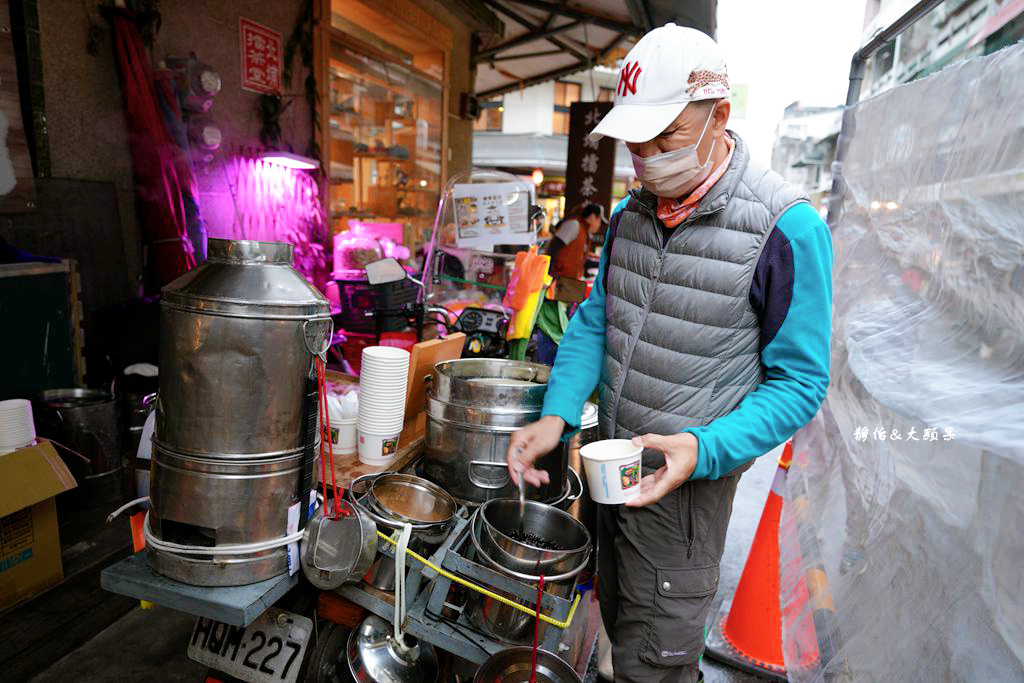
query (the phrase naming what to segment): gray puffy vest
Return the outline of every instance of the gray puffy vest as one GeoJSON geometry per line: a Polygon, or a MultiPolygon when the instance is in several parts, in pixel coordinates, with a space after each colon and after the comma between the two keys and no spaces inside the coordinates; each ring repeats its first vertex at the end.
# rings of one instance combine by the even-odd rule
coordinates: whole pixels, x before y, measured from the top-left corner
{"type": "MultiPolygon", "coordinates": [[[[730,131],[736,145],[729,169],[701,201],[696,211],[676,229],[663,247],[662,222],[656,217],[657,199],[645,190],[636,194],[619,216],[606,275],[606,351],[601,386],[600,427],[603,438],[628,438],[642,433],[673,434],[685,427],[702,426],[730,412],[765,379],[759,350],[760,328],[758,317],[748,298],[757,261],[772,229],[785,210],[807,198],[779,175],[751,161],[745,143],[730,131]]],[[[662,465],[664,460],[649,452],[644,458],[645,469],[662,465]]]]}

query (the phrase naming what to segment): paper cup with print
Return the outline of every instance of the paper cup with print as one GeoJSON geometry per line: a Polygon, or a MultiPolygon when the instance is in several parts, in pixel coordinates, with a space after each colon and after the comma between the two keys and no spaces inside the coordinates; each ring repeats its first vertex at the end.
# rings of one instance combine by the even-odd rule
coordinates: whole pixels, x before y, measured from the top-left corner
{"type": "Polygon", "coordinates": [[[400,427],[397,431],[386,434],[377,434],[358,431],[358,460],[364,464],[378,466],[389,464],[397,455],[400,432],[400,427]]]}
{"type": "Polygon", "coordinates": [[[594,502],[604,504],[621,504],[634,497],[640,492],[642,447],[633,445],[629,439],[610,439],[593,442],[582,447],[580,453],[584,465],[590,497],[594,502]]]}

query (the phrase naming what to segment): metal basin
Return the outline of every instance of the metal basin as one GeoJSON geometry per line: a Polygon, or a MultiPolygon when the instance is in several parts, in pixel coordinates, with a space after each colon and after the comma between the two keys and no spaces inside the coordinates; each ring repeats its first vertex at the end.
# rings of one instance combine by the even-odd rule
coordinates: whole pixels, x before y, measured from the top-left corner
{"type": "MultiPolygon", "coordinates": [[[[396,490],[402,507],[415,516],[441,518],[450,505],[452,513],[438,522],[411,522],[412,532],[408,547],[419,554],[429,554],[447,537],[453,522],[457,503],[443,490],[426,480],[418,477],[397,473],[376,473],[361,476],[353,480],[345,494],[348,500],[382,529],[401,530],[403,521],[387,511],[388,502],[394,497],[389,491],[396,490]],[[384,508],[371,497],[371,489],[378,481],[393,478],[402,484],[382,485],[384,508]],[[423,508],[416,510],[417,506],[409,504],[410,487],[415,491],[414,499],[422,501],[423,508]],[[438,499],[434,501],[423,501],[427,491],[438,499]]],[[[376,558],[363,577],[363,581],[376,588],[386,591],[394,591],[396,574],[394,557],[378,553],[376,558]]]]}
{"type": "Polygon", "coordinates": [[[573,570],[589,552],[591,547],[590,534],[582,524],[561,509],[533,501],[520,502],[515,499],[496,499],[483,504],[479,511],[479,539],[482,549],[488,558],[507,569],[530,574],[560,574],[573,570]]]}
{"type": "MultiPolygon", "coordinates": [[[[508,648],[492,655],[477,671],[472,683],[528,683],[531,679],[533,647],[520,646],[508,648]]],[[[582,680],[573,668],[557,656],[545,650],[537,650],[536,683],[582,683],[582,680]]]]}
{"type": "MultiPolygon", "coordinates": [[[[465,609],[468,618],[473,625],[490,636],[504,642],[517,643],[530,643],[534,633],[536,617],[522,612],[491,596],[474,592],[468,597],[465,609]]],[[[488,555],[480,543],[482,517],[478,509],[471,521],[470,538],[479,561],[508,576],[524,583],[536,592],[541,574],[545,575],[544,592],[558,597],[567,598],[574,593],[577,577],[589,560],[590,549],[580,555],[575,566],[565,573],[559,574],[548,571],[525,573],[508,568],[488,555]]],[[[487,586],[491,591],[515,602],[518,597],[494,586],[487,586]]],[[[540,627],[541,639],[548,625],[543,622],[540,627]]]]}
{"type": "Polygon", "coordinates": [[[452,497],[438,486],[422,478],[407,474],[397,473],[388,473],[373,480],[368,493],[371,503],[382,513],[400,522],[407,522],[411,524],[445,524],[451,520],[455,513],[457,505],[452,497]]]}

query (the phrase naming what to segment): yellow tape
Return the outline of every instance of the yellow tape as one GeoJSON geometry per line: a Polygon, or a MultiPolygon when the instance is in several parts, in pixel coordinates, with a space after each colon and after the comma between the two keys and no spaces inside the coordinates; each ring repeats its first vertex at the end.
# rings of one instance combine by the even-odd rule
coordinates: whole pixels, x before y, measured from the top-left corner
{"type": "MultiPolygon", "coordinates": [[[[532,616],[537,616],[537,611],[456,575],[438,566],[407,547],[406,553],[426,566],[443,576],[472,590],[479,592],[504,604],[532,616]]],[[[563,630],[571,626],[581,595],[577,593],[565,621],[558,621],[547,615],[539,614],[541,620],[563,630]]],[[[397,545],[397,540],[377,530],[378,536],[393,545],[397,545]]]]}

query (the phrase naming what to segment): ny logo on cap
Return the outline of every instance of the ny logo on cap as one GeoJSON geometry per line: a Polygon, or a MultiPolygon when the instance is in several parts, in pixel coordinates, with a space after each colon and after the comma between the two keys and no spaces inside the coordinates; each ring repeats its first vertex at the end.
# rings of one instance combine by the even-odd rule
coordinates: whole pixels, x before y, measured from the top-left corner
{"type": "Polygon", "coordinates": [[[633,94],[637,94],[636,84],[638,76],[642,70],[639,65],[639,62],[625,63],[620,73],[620,80],[617,89],[617,94],[626,95],[628,91],[633,94]]]}

